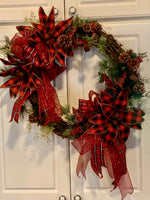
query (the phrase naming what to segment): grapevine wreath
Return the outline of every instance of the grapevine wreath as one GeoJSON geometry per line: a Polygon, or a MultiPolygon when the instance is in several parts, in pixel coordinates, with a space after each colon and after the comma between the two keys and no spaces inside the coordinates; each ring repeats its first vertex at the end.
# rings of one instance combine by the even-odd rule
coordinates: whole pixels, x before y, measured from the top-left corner
{"type": "Polygon", "coordinates": [[[98,177],[102,177],[102,166],[107,168],[109,175],[114,179],[113,183],[114,189],[118,186],[120,190],[122,199],[129,193],[133,193],[133,187],[126,166],[126,144],[131,128],[140,130],[143,119],[144,112],[138,106],[134,106],[134,100],[139,99],[145,95],[144,83],[139,71],[142,60],[142,54],[137,54],[132,50],[125,50],[121,44],[110,34],[108,34],[103,30],[102,25],[94,21],[83,20],[78,17],[72,18],[62,21],[56,25],[54,19],[54,8],[52,8],[48,17],[41,6],[39,9],[39,20],[37,23],[33,22],[28,26],[17,26],[17,32],[10,41],[7,36],[5,44],[0,50],[6,53],[7,59],[1,58],[1,69],[0,76],[7,77],[0,88],[9,88],[10,94],[10,98],[17,98],[13,107],[10,121],[18,122],[19,116],[23,113],[28,114],[30,123],[37,123],[37,126],[46,127],[51,131],[59,136],[73,140],[72,144],[77,150],[80,153],[77,166],[77,176],[80,172],[85,178],[85,173],[88,162],[91,161],[91,167],[98,177]],[[92,47],[96,48],[98,52],[104,55],[103,59],[100,63],[100,71],[98,72],[99,82],[105,82],[106,87],[98,93],[94,91],[89,91],[89,100],[79,99],[79,108],[73,108],[73,114],[70,113],[68,107],[61,106],[57,93],[51,82],[66,70],[65,59],[70,56],[74,56],[73,50],[81,45],[86,53],[92,47]],[[29,109],[26,102],[31,104],[29,109]]]}

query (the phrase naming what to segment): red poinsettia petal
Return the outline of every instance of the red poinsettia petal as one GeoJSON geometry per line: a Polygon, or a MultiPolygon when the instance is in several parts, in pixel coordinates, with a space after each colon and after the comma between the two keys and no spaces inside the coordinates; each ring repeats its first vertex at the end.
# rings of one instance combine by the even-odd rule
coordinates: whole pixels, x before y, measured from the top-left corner
{"type": "Polygon", "coordinates": [[[15,77],[10,79],[0,86],[0,88],[12,87],[13,86],[17,84],[18,82],[19,80],[20,82],[21,77],[19,76],[15,77]]]}
{"type": "Polygon", "coordinates": [[[106,124],[107,122],[107,120],[102,113],[100,114],[98,114],[93,117],[90,119],[89,120],[90,123],[100,125],[98,126],[102,126],[106,124]]]}
{"type": "Polygon", "coordinates": [[[0,76],[5,77],[9,75],[13,75],[17,70],[17,67],[13,67],[12,69],[4,71],[0,73],[0,76]]]}
{"type": "Polygon", "coordinates": [[[51,64],[54,60],[56,55],[56,51],[52,46],[49,50],[50,54],[49,61],[51,64]]]}
{"type": "Polygon", "coordinates": [[[142,127],[140,123],[139,124],[135,124],[128,126],[131,128],[135,129],[142,130],[142,127]]]}
{"type": "Polygon", "coordinates": [[[16,26],[16,28],[21,35],[25,37],[26,37],[34,33],[35,30],[30,26],[16,26]]]}
{"type": "Polygon", "coordinates": [[[127,96],[127,91],[123,90],[124,91],[121,91],[116,100],[114,104],[115,104],[116,110],[121,111],[125,110],[126,106],[127,108],[127,103],[128,99],[127,101],[128,94],[127,96]]]}
{"type": "Polygon", "coordinates": [[[107,119],[108,119],[113,115],[114,111],[114,107],[110,105],[104,103],[100,103],[100,104],[102,111],[102,112],[107,119]]]}
{"type": "Polygon", "coordinates": [[[23,79],[21,79],[16,83],[17,84],[11,87],[10,88],[10,97],[14,96],[15,98],[18,94],[19,97],[20,93],[20,89],[22,85],[23,81],[23,79]]]}
{"type": "Polygon", "coordinates": [[[47,15],[45,13],[43,8],[41,6],[39,9],[39,15],[40,23],[43,25],[45,25],[47,20],[47,15]]]}
{"type": "Polygon", "coordinates": [[[57,53],[55,57],[58,62],[59,62],[61,66],[65,66],[65,59],[64,58],[61,54],[57,53]]]}
{"type": "Polygon", "coordinates": [[[11,62],[13,66],[13,63],[18,66],[21,66],[23,64],[17,60],[14,56],[9,55],[7,56],[9,61],[10,62],[11,62]]]}
{"type": "Polygon", "coordinates": [[[52,7],[51,11],[48,17],[46,22],[46,26],[47,32],[50,32],[52,34],[54,31],[55,26],[54,15],[54,7],[52,7]]]}
{"type": "Polygon", "coordinates": [[[104,91],[102,91],[100,92],[101,98],[100,99],[102,103],[109,104],[109,105],[113,105],[113,100],[112,96],[104,91]]]}
{"type": "Polygon", "coordinates": [[[21,86],[19,92],[21,98],[22,96],[22,99],[25,95],[28,89],[27,85],[29,85],[27,83],[23,82],[21,86]]]}
{"type": "Polygon", "coordinates": [[[28,39],[32,40],[30,41],[39,42],[37,43],[41,42],[41,37],[38,32],[35,32],[29,36],[28,35],[28,39]]]}
{"type": "Polygon", "coordinates": [[[134,111],[139,115],[140,115],[144,116],[145,114],[143,110],[134,108],[134,111]]]}
{"type": "Polygon", "coordinates": [[[126,141],[127,140],[130,133],[130,128],[126,126],[125,126],[122,124],[121,123],[118,127],[119,132],[119,136],[121,139],[121,141],[122,139],[125,143],[126,141]]]}
{"type": "Polygon", "coordinates": [[[41,24],[32,23],[32,24],[37,30],[41,35],[45,34],[46,32],[45,26],[41,24]]]}
{"type": "Polygon", "coordinates": [[[19,87],[14,86],[12,88],[11,86],[9,92],[10,94],[10,98],[15,97],[17,96],[18,88],[19,87]]]}
{"type": "Polygon", "coordinates": [[[64,56],[67,57],[67,53],[60,47],[59,46],[56,42],[53,44],[53,46],[57,51],[58,52],[64,56]]]}
{"type": "Polygon", "coordinates": [[[63,21],[56,25],[54,33],[54,37],[57,37],[64,32],[65,29],[70,25],[72,21],[72,16],[71,18],[63,21]]]}
{"type": "Polygon", "coordinates": [[[1,62],[2,60],[3,64],[8,65],[13,65],[13,63],[8,61],[1,58],[0,59],[1,62]]]}
{"type": "Polygon", "coordinates": [[[142,123],[140,122],[144,121],[144,117],[143,119],[142,114],[137,114],[139,113],[132,110],[130,110],[125,112],[120,113],[120,118],[123,123],[129,126],[132,125],[142,123]]]}

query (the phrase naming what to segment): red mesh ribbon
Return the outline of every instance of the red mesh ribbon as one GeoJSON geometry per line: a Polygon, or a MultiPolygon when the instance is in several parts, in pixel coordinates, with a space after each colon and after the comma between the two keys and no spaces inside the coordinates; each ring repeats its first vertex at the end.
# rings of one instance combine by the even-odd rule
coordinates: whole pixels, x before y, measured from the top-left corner
{"type": "Polygon", "coordinates": [[[77,176],[80,172],[85,178],[85,170],[90,159],[91,161],[91,166],[93,170],[97,175],[97,176],[102,177],[102,166],[106,167],[110,176],[114,179],[114,190],[118,185],[121,193],[122,199],[129,193],[133,193],[133,187],[129,175],[127,171],[126,162],[126,147],[125,143],[129,135],[130,130],[128,126],[138,129],[142,128],[138,125],[143,121],[143,112],[140,110],[130,110],[126,109],[127,105],[127,92],[123,89],[119,94],[115,101],[110,95],[103,91],[98,94],[90,90],[89,96],[89,100],[79,100],[79,109],[73,109],[74,114],[77,122],[77,126],[75,128],[72,132],[73,134],[77,127],[79,128],[81,136],[71,144],[77,149],[80,154],[78,161],[77,170],[77,176]]]}
{"type": "MultiPolygon", "coordinates": [[[[32,69],[32,73],[33,75],[34,73],[36,77],[36,71],[38,74],[37,78],[38,77],[41,81],[36,88],[29,88],[31,92],[33,89],[37,89],[38,91],[39,116],[39,120],[43,121],[43,125],[45,126],[52,122],[57,122],[60,120],[61,116],[61,106],[56,92],[54,88],[51,84],[50,81],[54,80],[60,74],[66,69],[66,67],[57,65],[54,61],[51,63],[49,62],[50,56],[50,55],[44,43],[41,42],[33,46],[29,43],[31,43],[27,38],[23,37],[20,37],[17,33],[13,38],[11,47],[12,51],[17,57],[25,62],[31,62],[32,69]]],[[[14,107],[12,117],[11,121],[12,120],[14,116],[14,112],[16,112],[16,106],[18,105],[14,105],[14,107]]],[[[21,102],[22,104],[28,97],[25,96],[22,100],[21,102]],[[25,97],[24,101],[23,100],[25,97]]],[[[19,115],[19,110],[17,110],[17,116],[20,116],[19,115]]],[[[18,117],[17,117],[16,120],[14,120],[18,122],[18,117]]],[[[20,102],[20,99],[16,102],[20,102]]]]}
{"type": "Polygon", "coordinates": [[[53,86],[51,85],[49,76],[48,76],[46,72],[41,72],[42,76],[43,84],[38,87],[38,96],[39,112],[40,120],[43,120],[43,118],[42,114],[44,114],[44,121],[43,125],[45,126],[52,122],[58,122],[60,120],[61,116],[61,106],[56,92],[53,86]]]}
{"type": "Polygon", "coordinates": [[[80,173],[86,178],[86,176],[85,172],[89,161],[91,161],[91,166],[94,172],[101,178],[103,177],[102,172],[102,166],[106,167],[111,178],[115,179],[114,180],[113,185],[114,183],[114,189],[118,186],[120,190],[121,196],[123,200],[128,193],[132,194],[133,192],[133,187],[131,182],[130,177],[127,171],[126,162],[126,146],[120,142],[118,140],[117,142],[110,145],[106,148],[103,148],[103,140],[102,140],[100,135],[90,135],[86,133],[84,133],[80,138],[76,140],[72,143],[74,147],[78,150],[80,154],[78,160],[76,171],[78,178],[80,173]]]}
{"type": "Polygon", "coordinates": [[[25,37],[20,37],[19,34],[15,34],[15,35],[12,39],[11,51],[21,60],[25,60],[26,58],[24,55],[24,47],[28,44],[29,44],[28,38],[27,40],[25,37]]]}

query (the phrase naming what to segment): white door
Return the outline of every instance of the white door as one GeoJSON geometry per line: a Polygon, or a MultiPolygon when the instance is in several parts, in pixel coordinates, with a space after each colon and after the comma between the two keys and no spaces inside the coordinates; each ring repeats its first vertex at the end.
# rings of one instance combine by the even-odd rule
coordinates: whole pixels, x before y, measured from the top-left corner
{"type": "Polygon", "coordinates": [[[47,14],[48,14],[52,6],[53,6],[57,9],[58,13],[56,16],[57,20],[61,20],[64,19],[64,1],[62,0],[31,0],[22,0],[24,1],[17,0],[11,1],[13,0],[1,0],[0,3],[0,22],[6,23],[9,24],[14,22],[16,23],[20,22],[24,22],[25,18],[25,17],[30,16],[30,13],[34,13],[34,14],[37,20],[38,10],[39,6],[42,6],[47,14]]]}
{"type": "Polygon", "coordinates": [[[121,18],[127,17],[131,17],[148,16],[150,13],[150,1],[148,0],[102,0],[65,0],[66,16],[69,17],[69,16],[73,11],[75,9],[69,9],[73,7],[76,8],[76,11],[79,16],[83,18],[94,18],[102,20],[104,18],[110,18],[123,17],[121,18]]]}
{"type": "MultiPolygon", "coordinates": [[[[66,196],[66,200],[70,200],[69,157],[68,153],[69,151],[67,141],[53,135],[50,136],[51,141],[48,145],[46,142],[40,140],[36,141],[33,137],[40,132],[35,127],[30,134],[25,119],[17,124],[15,122],[9,123],[12,107],[13,107],[14,99],[10,100],[9,95],[9,90],[1,89],[0,92],[0,200],[58,200],[61,195],[66,196]]],[[[34,11],[35,14],[38,13],[39,4],[44,7],[48,13],[53,5],[58,9],[59,13],[58,18],[63,19],[64,14],[63,5],[62,6],[63,1],[56,1],[55,3],[48,0],[43,1],[39,0],[35,0],[31,1],[27,0],[21,1],[17,0],[13,1],[9,0],[5,1],[0,0],[0,21],[4,23],[0,23],[0,45],[2,45],[4,41],[4,36],[8,36],[12,38],[16,32],[15,26],[19,22],[23,22],[27,12],[34,11]]],[[[60,100],[63,105],[67,103],[66,92],[66,74],[64,73],[56,82],[56,88],[59,94],[60,100]]],[[[2,85],[2,78],[0,82],[2,85]]]]}
{"type": "MultiPolygon", "coordinates": [[[[143,104],[144,108],[146,112],[145,122],[143,124],[143,131],[131,131],[131,133],[127,143],[128,148],[127,153],[127,162],[129,173],[131,177],[133,183],[134,189],[134,193],[131,197],[127,195],[126,200],[132,199],[133,200],[148,200],[150,196],[149,184],[150,176],[149,170],[150,162],[150,148],[149,144],[150,138],[149,132],[150,128],[150,124],[148,120],[150,115],[150,99],[146,99],[143,104]]],[[[99,59],[95,50],[86,53],[80,49],[76,51],[76,56],[68,61],[70,67],[68,73],[68,89],[69,103],[78,109],[78,98],[88,99],[88,92],[92,89],[98,92],[99,90],[104,88],[104,85],[100,85],[97,80],[98,63],[99,59]]],[[[75,197],[77,193],[81,196],[82,200],[119,200],[121,199],[119,191],[117,190],[110,192],[112,188],[112,181],[104,169],[103,173],[103,179],[99,179],[92,170],[89,163],[86,174],[87,176],[87,181],[82,178],[79,179],[76,175],[76,167],[78,159],[78,152],[71,146],[71,169],[72,197],[75,197]]],[[[120,21],[103,23],[103,26],[107,33],[111,33],[128,49],[132,48],[137,52],[147,52],[147,55],[150,56],[150,20],[145,21],[141,20],[131,21],[120,21]]],[[[145,58],[141,68],[141,73],[143,77],[150,77],[150,64],[145,58]]],[[[146,84],[147,91],[150,89],[150,84],[146,84]]],[[[75,199],[78,200],[78,197],[75,199]]]]}
{"type": "MultiPolygon", "coordinates": [[[[66,200],[73,200],[75,195],[79,194],[83,200],[99,200],[103,199],[110,200],[119,200],[120,196],[118,191],[110,193],[111,181],[105,172],[103,180],[99,180],[89,166],[87,170],[87,181],[77,178],[75,171],[78,157],[78,153],[71,146],[71,156],[68,155],[69,146],[67,141],[57,137],[52,136],[50,145],[40,141],[36,142],[31,134],[28,134],[25,121],[18,124],[12,123],[8,123],[10,116],[13,103],[9,98],[7,90],[0,90],[0,182],[0,200],[56,200],[62,195],[66,196],[66,200]]],[[[77,13],[84,18],[112,18],[118,16],[124,17],[147,16],[150,14],[149,0],[127,0],[120,1],[102,0],[72,0],[65,0],[65,5],[63,0],[36,0],[32,1],[26,0],[22,1],[18,0],[13,1],[11,0],[0,0],[0,22],[2,22],[0,26],[0,42],[3,43],[4,35],[12,36],[16,31],[13,25],[22,22],[32,9],[36,15],[39,5],[43,6],[48,12],[53,4],[58,10],[57,20],[62,20],[65,14],[68,19],[69,8],[73,6],[77,8],[77,13]]],[[[93,89],[97,91],[105,86],[98,84],[96,78],[98,59],[96,52],[85,53],[80,49],[75,52],[76,56],[68,61],[70,69],[67,74],[67,79],[65,72],[56,82],[56,87],[58,90],[60,99],[62,104],[66,104],[67,100],[67,93],[66,88],[68,87],[68,98],[70,105],[77,107],[78,98],[87,98],[89,90],[93,89]],[[66,84],[68,79],[68,86],[66,84]]],[[[143,124],[143,131],[139,132],[134,132],[130,137],[128,141],[128,150],[127,155],[129,172],[136,192],[132,195],[131,199],[136,200],[148,200],[150,195],[149,190],[149,184],[150,176],[148,172],[150,164],[149,135],[148,131],[150,128],[148,121],[149,114],[145,115],[147,120],[143,124]]],[[[148,18],[144,18],[144,20],[126,21],[120,22],[104,23],[104,29],[108,28],[107,32],[111,32],[128,48],[132,47],[135,51],[146,52],[150,56],[150,42],[149,38],[150,32],[150,22],[148,18]]],[[[145,75],[150,74],[149,64],[144,60],[142,73],[145,75]]],[[[144,107],[148,110],[148,100],[144,107]]],[[[62,197],[60,200],[64,200],[62,197]]]]}

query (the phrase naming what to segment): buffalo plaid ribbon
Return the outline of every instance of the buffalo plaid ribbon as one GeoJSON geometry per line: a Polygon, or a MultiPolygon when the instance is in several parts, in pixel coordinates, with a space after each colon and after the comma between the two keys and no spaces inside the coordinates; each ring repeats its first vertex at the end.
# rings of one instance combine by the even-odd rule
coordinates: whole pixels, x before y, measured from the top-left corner
{"type": "Polygon", "coordinates": [[[59,66],[55,63],[52,64],[51,67],[46,69],[42,70],[41,74],[39,73],[38,68],[37,68],[31,63],[26,64],[25,61],[20,61],[14,57],[12,56],[8,56],[8,61],[3,59],[0,59],[5,65],[10,65],[15,66],[12,68],[7,70],[3,70],[0,74],[0,76],[6,77],[7,76],[11,76],[11,78],[7,81],[1,85],[1,88],[6,88],[6,87],[10,88],[10,97],[19,97],[14,104],[12,112],[11,121],[14,119],[17,123],[19,118],[19,114],[24,103],[27,100],[34,90],[38,90],[38,97],[39,109],[40,119],[42,120],[43,113],[45,118],[44,121],[43,125],[47,125],[51,122],[56,122],[60,120],[61,114],[61,108],[57,94],[50,82],[53,80],[67,68],[59,66]]]}
{"type": "MultiPolygon", "coordinates": [[[[114,188],[116,188],[122,175],[127,173],[126,162],[126,147],[125,143],[129,135],[130,131],[130,127],[137,129],[141,129],[140,123],[144,120],[143,117],[144,114],[142,110],[136,109],[131,110],[127,109],[127,93],[125,90],[121,90],[121,91],[115,100],[109,94],[104,91],[100,91],[100,95],[91,90],[89,93],[89,100],[79,100],[79,108],[77,109],[74,108],[73,111],[77,122],[76,127],[87,127],[83,129],[79,129],[82,135],[72,143],[77,150],[82,155],[91,150],[91,166],[93,170],[98,176],[102,177],[102,172],[101,168],[102,166],[106,167],[111,177],[114,178],[114,188]]],[[[74,130],[71,132],[74,133],[74,130]]]]}
{"type": "MultiPolygon", "coordinates": [[[[40,22],[39,24],[35,23],[32,23],[32,26],[18,26],[16,27],[19,32],[22,36],[21,38],[23,39],[25,38],[29,41],[23,50],[24,56],[29,60],[27,61],[33,62],[35,66],[39,67],[39,65],[43,67],[48,66],[55,60],[62,66],[66,66],[65,65],[64,57],[67,57],[67,54],[65,50],[59,46],[57,42],[57,38],[64,33],[64,32],[71,23],[72,22],[72,18],[63,21],[59,23],[55,26],[54,11],[54,7],[52,7],[52,8],[49,15],[47,16],[44,11],[42,7],[40,7],[39,10],[39,16],[40,22]]],[[[71,52],[71,50],[68,51],[71,52]]]]}
{"type": "Polygon", "coordinates": [[[15,66],[10,69],[6,70],[2,70],[2,71],[0,74],[0,76],[6,77],[7,76],[11,76],[11,78],[7,81],[3,83],[0,87],[3,88],[4,88],[8,87],[10,90],[10,97],[19,97],[16,101],[13,108],[12,112],[11,121],[14,119],[17,123],[18,122],[19,114],[22,106],[26,99],[31,95],[34,90],[37,90],[38,86],[42,84],[42,81],[36,73],[33,68],[32,64],[26,64],[23,62],[19,62],[15,57],[9,56],[8,57],[8,61],[3,59],[0,59],[5,65],[13,65],[15,66]]]}

